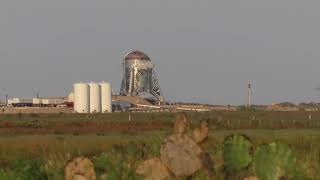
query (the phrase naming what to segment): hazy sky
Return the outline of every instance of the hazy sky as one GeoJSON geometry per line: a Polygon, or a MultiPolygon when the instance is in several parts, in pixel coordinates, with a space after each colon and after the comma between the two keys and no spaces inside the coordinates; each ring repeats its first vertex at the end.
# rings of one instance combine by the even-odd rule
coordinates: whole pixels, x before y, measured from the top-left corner
{"type": "Polygon", "coordinates": [[[31,97],[38,91],[43,95],[66,95],[72,88],[72,83],[80,81],[97,81],[106,80],[111,82],[115,91],[119,91],[122,74],[120,65],[123,54],[132,49],[138,49],[147,53],[156,65],[157,74],[165,96],[168,100],[193,101],[216,104],[245,104],[246,83],[252,81],[254,89],[254,102],[259,104],[286,101],[319,101],[320,91],[314,90],[320,83],[320,16],[320,1],[296,0],[267,0],[263,1],[251,0],[156,0],[1,0],[0,9],[0,96],[8,92],[10,96],[31,97]]]}

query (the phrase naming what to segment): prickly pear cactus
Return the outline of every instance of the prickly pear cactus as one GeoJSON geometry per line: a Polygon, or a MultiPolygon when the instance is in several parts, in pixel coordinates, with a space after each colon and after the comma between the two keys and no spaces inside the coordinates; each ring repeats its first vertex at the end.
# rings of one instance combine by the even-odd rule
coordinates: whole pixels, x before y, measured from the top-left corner
{"type": "Polygon", "coordinates": [[[253,163],[256,175],[257,175],[260,180],[278,180],[285,177],[289,171],[293,168],[296,160],[294,155],[291,149],[288,145],[278,142],[273,142],[273,143],[266,145],[260,145],[257,149],[254,156],[254,163],[253,163]]]}
{"type": "Polygon", "coordinates": [[[78,157],[67,163],[64,170],[65,172],[65,180],[94,180],[96,179],[96,175],[94,170],[94,166],[92,162],[88,158],[82,157],[78,157]]]}
{"type": "Polygon", "coordinates": [[[144,175],[146,179],[157,177],[157,179],[167,179],[169,174],[173,174],[174,176],[179,178],[184,177],[191,176],[203,167],[209,171],[213,169],[213,162],[210,156],[206,154],[204,154],[203,150],[199,144],[205,140],[208,136],[209,130],[208,123],[203,123],[196,131],[193,138],[189,136],[186,132],[188,128],[189,123],[185,113],[178,113],[176,119],[173,129],[173,133],[165,139],[160,148],[160,158],[156,158],[146,161],[139,166],[137,170],[137,174],[144,175]],[[164,171],[167,170],[168,172],[164,171]]]}
{"type": "Polygon", "coordinates": [[[144,162],[140,165],[138,167],[136,171],[137,174],[145,176],[144,180],[166,180],[171,178],[170,172],[169,172],[167,168],[162,162],[159,158],[152,158],[154,159],[150,159],[144,162]]]}
{"type": "Polygon", "coordinates": [[[186,130],[188,127],[188,120],[185,113],[177,113],[176,119],[174,123],[173,134],[165,139],[163,143],[160,148],[160,158],[161,160],[175,176],[179,177],[186,176],[190,176],[201,168],[202,164],[201,163],[200,155],[202,151],[201,147],[190,137],[186,134],[186,130]]]}
{"type": "Polygon", "coordinates": [[[174,123],[173,132],[173,134],[177,134],[180,135],[184,133],[185,133],[186,130],[188,125],[188,120],[185,113],[179,113],[178,115],[177,113],[176,119],[174,123]]]}
{"type": "Polygon", "coordinates": [[[258,178],[254,176],[249,176],[251,177],[245,177],[244,180],[260,180],[258,178]]]}
{"type": "Polygon", "coordinates": [[[224,159],[224,165],[227,171],[232,172],[240,171],[241,170],[249,166],[252,161],[251,150],[251,143],[249,139],[244,136],[238,135],[234,135],[227,137],[224,142],[224,151],[223,155],[224,159]]]}
{"type": "Polygon", "coordinates": [[[193,133],[193,137],[196,143],[200,143],[204,141],[208,136],[209,132],[208,122],[205,121],[201,122],[201,123],[200,127],[199,127],[195,129],[194,129],[193,133]]]}

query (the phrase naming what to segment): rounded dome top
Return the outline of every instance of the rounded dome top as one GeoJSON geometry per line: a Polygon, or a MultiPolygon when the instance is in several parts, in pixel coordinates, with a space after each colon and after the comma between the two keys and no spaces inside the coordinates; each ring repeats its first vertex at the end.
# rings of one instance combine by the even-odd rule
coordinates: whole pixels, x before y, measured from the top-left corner
{"type": "Polygon", "coordinates": [[[149,60],[150,62],[150,58],[144,53],[140,51],[136,50],[134,51],[132,51],[125,56],[125,60],[131,60],[136,59],[145,60],[149,60]]]}

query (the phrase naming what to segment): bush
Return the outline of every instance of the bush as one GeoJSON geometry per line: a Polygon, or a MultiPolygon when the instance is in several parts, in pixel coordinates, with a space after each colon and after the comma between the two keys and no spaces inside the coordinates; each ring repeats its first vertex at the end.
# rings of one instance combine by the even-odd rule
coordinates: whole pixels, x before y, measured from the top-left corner
{"type": "Polygon", "coordinates": [[[139,145],[133,142],[129,142],[126,146],[125,149],[126,147],[126,153],[127,159],[131,159],[129,160],[133,161],[137,159],[141,159],[142,158],[144,153],[143,152],[142,148],[139,147],[139,145]]]}
{"type": "Polygon", "coordinates": [[[16,180],[17,178],[14,174],[14,173],[10,171],[6,171],[2,169],[0,171],[0,180],[16,180]]]}
{"type": "Polygon", "coordinates": [[[47,175],[41,170],[41,166],[39,162],[40,161],[33,160],[29,160],[19,159],[14,161],[13,161],[10,166],[15,175],[17,176],[19,180],[43,180],[48,179],[47,175]]]}
{"type": "Polygon", "coordinates": [[[93,158],[93,161],[96,173],[97,173],[97,177],[101,177],[102,180],[109,180],[126,179],[133,180],[138,179],[134,171],[134,168],[130,162],[136,160],[140,156],[142,152],[138,145],[135,144],[131,142],[127,145],[116,145],[109,151],[101,154],[100,156],[93,158]]]}

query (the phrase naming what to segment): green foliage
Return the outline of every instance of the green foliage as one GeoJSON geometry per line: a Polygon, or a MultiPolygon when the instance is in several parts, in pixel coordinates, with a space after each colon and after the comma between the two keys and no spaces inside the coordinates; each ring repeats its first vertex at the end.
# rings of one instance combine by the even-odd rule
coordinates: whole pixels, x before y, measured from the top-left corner
{"type": "Polygon", "coordinates": [[[10,171],[6,171],[2,169],[0,171],[0,180],[16,180],[17,178],[14,174],[14,173],[10,171]]]}
{"type": "Polygon", "coordinates": [[[261,112],[264,111],[260,109],[255,106],[252,106],[249,108],[244,105],[240,106],[237,108],[237,111],[250,112],[261,112]]]}
{"type": "MultiPolygon", "coordinates": [[[[65,154],[69,152],[74,156],[83,155],[95,160],[95,166],[98,179],[103,175],[104,179],[124,179],[137,178],[133,172],[142,161],[154,156],[159,157],[161,144],[166,136],[171,133],[171,129],[174,118],[174,113],[133,113],[134,117],[131,122],[126,122],[128,118],[128,113],[98,114],[89,115],[75,114],[40,114],[6,114],[0,115],[1,133],[6,135],[0,137],[1,145],[0,158],[1,164],[0,179],[16,180],[28,173],[23,168],[10,165],[12,161],[18,157],[38,157],[44,160],[31,165],[23,166],[38,176],[44,176],[37,179],[63,179],[63,167],[67,158],[61,158],[61,163],[50,165],[54,158],[48,156],[52,153],[65,154]],[[75,132],[82,132],[77,136],[69,136],[75,132]],[[30,136],[24,136],[28,132],[32,132],[30,136]],[[102,136],[92,136],[92,134],[99,134],[102,136]],[[47,135],[43,135],[44,131],[47,135]]],[[[252,166],[249,160],[240,161],[244,156],[238,156],[237,148],[228,151],[230,155],[234,150],[234,157],[225,158],[227,152],[224,141],[226,136],[233,132],[244,133],[252,139],[256,148],[258,144],[272,142],[276,138],[293,146],[299,162],[295,168],[286,171],[284,176],[288,179],[305,179],[317,177],[320,171],[320,161],[319,148],[320,134],[318,130],[320,126],[320,112],[260,112],[243,110],[235,112],[216,111],[199,113],[193,112],[188,113],[192,127],[197,127],[201,120],[208,120],[211,129],[216,130],[202,146],[205,151],[210,153],[215,162],[214,168],[216,172],[213,179],[224,179],[226,170],[235,171],[236,177],[246,177],[240,175],[252,175],[259,170],[252,166]],[[230,160],[243,162],[233,165],[230,160]],[[309,121],[309,114],[313,115],[309,121]]],[[[269,168],[270,162],[255,157],[255,162],[260,162],[262,171],[269,168]]],[[[204,179],[206,171],[199,171],[193,178],[204,179]]],[[[250,152],[251,146],[244,148],[250,152]]]]}
{"type": "Polygon", "coordinates": [[[107,154],[104,153],[100,155],[101,156],[96,157],[93,159],[93,163],[95,168],[95,172],[98,174],[103,174],[108,168],[109,163],[110,165],[109,159],[107,154]]]}
{"type": "Polygon", "coordinates": [[[119,160],[115,162],[112,162],[108,169],[107,170],[105,178],[105,180],[113,180],[124,179],[135,180],[139,178],[135,175],[134,170],[130,168],[126,162],[119,160]]]}
{"type": "Polygon", "coordinates": [[[192,180],[209,180],[213,178],[211,177],[210,176],[210,175],[203,170],[201,170],[197,171],[192,177],[192,180]]]}
{"type": "Polygon", "coordinates": [[[142,158],[143,154],[143,152],[141,148],[137,144],[133,142],[130,142],[126,145],[125,149],[126,147],[125,152],[126,150],[126,156],[131,159],[138,159],[142,158]]]}
{"type": "Polygon", "coordinates": [[[141,151],[137,145],[133,143],[129,143],[127,146],[121,145],[116,146],[114,147],[109,151],[104,153],[97,157],[93,158],[93,161],[97,175],[103,180],[112,180],[125,179],[134,180],[139,179],[136,175],[130,162],[136,160],[134,157],[138,158],[141,153],[141,151]]]}
{"type": "Polygon", "coordinates": [[[39,161],[34,160],[30,160],[18,159],[11,163],[11,168],[14,173],[18,178],[20,180],[43,180],[48,179],[47,175],[41,170],[41,166],[39,161]]]}
{"type": "Polygon", "coordinates": [[[227,137],[224,142],[224,150],[223,155],[224,161],[224,165],[227,171],[232,172],[236,172],[248,167],[250,164],[252,160],[251,151],[251,143],[249,139],[244,136],[238,135],[234,135],[227,137]]]}
{"type": "Polygon", "coordinates": [[[161,145],[163,141],[163,137],[162,139],[160,135],[155,135],[157,136],[154,136],[149,144],[150,153],[154,156],[160,156],[160,151],[161,145]]]}
{"type": "MultiPolygon", "coordinates": [[[[20,113],[14,114],[0,114],[0,120],[10,121],[14,123],[2,122],[1,126],[10,128],[15,127],[20,127],[18,128],[14,128],[7,134],[21,134],[25,133],[25,128],[37,128],[42,133],[48,128],[53,129],[53,131],[45,131],[49,134],[52,134],[56,131],[61,131],[61,134],[72,134],[74,129],[81,129],[84,134],[90,133],[95,134],[107,134],[111,131],[124,132],[138,132],[152,130],[171,131],[172,123],[175,118],[175,113],[164,112],[162,113],[132,113],[133,118],[131,122],[127,122],[128,118],[128,113],[96,114],[82,114],[66,113],[62,115],[58,113],[54,114],[37,114],[33,113],[27,114],[20,113]],[[103,130],[99,129],[104,126],[103,130]]],[[[254,106],[250,109],[247,109],[243,106],[239,106],[238,111],[232,112],[221,111],[201,112],[187,112],[188,116],[190,119],[191,127],[198,125],[201,120],[207,120],[210,128],[222,130],[229,129],[273,129],[296,128],[303,129],[307,127],[310,128],[320,128],[320,123],[317,122],[320,118],[320,112],[312,112],[312,120],[306,121],[311,112],[270,112],[262,111],[259,106],[254,106]]],[[[36,129],[33,133],[37,133],[36,129]]]]}
{"type": "Polygon", "coordinates": [[[18,120],[20,121],[16,121],[16,125],[17,127],[32,128],[40,128],[41,126],[40,122],[37,120],[18,120]]]}
{"type": "Polygon", "coordinates": [[[63,153],[65,154],[51,154],[46,157],[46,161],[43,162],[41,166],[41,171],[43,172],[47,175],[48,179],[49,180],[54,180],[63,179],[64,177],[64,167],[68,160],[70,160],[69,154],[67,153],[63,153]]]}
{"type": "Polygon", "coordinates": [[[54,180],[63,179],[64,177],[63,167],[57,168],[59,167],[51,167],[47,165],[49,164],[46,164],[41,167],[41,169],[46,175],[48,180],[54,180]]]}
{"type": "Polygon", "coordinates": [[[273,143],[266,145],[262,145],[258,146],[254,156],[254,167],[256,174],[259,178],[261,180],[277,180],[283,177],[287,177],[289,172],[293,172],[294,166],[296,159],[294,154],[289,146],[283,143],[277,142],[273,142],[273,143]]]}

